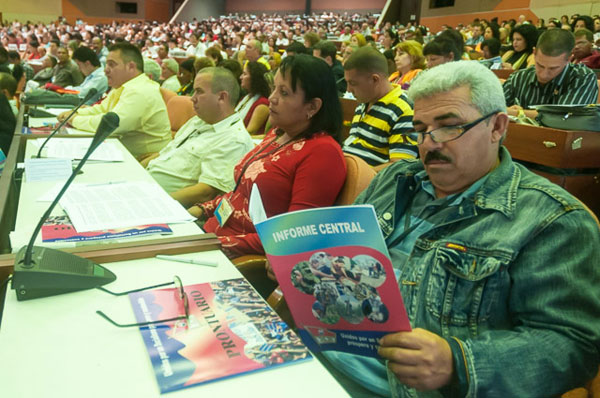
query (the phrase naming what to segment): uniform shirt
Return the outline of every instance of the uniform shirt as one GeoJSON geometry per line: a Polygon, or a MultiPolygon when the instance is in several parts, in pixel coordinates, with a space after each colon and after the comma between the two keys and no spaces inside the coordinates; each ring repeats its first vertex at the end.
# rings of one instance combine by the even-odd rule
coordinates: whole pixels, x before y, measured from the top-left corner
{"type": "Polygon", "coordinates": [[[367,104],[363,103],[357,106],[352,122],[349,135],[344,144],[343,151],[360,157],[371,165],[379,165],[392,160],[414,158],[418,155],[416,143],[405,135],[413,130],[412,120],[413,116],[413,109],[411,104],[400,86],[393,85],[393,89],[375,103],[366,111],[367,104]]]}
{"type": "Polygon", "coordinates": [[[76,128],[86,131],[95,132],[103,116],[108,112],[116,112],[120,119],[119,126],[111,136],[119,139],[135,158],[145,154],[159,152],[171,139],[171,129],[166,107],[159,89],[158,83],[154,82],[143,73],[125,82],[121,87],[111,90],[108,96],[101,103],[94,106],[80,109],[70,123],[76,128]]]}
{"type": "Polygon", "coordinates": [[[150,161],[147,168],[152,177],[169,193],[174,192],[197,183],[203,183],[224,192],[229,192],[234,188],[233,169],[237,163],[254,145],[239,115],[235,113],[221,121],[212,125],[205,122],[197,116],[193,117],[180,128],[173,140],[160,152],[159,157],[150,161]]]}
{"type": "Polygon", "coordinates": [[[539,84],[536,74],[535,65],[524,70],[515,72],[508,77],[503,86],[507,106],[518,105],[527,108],[535,105],[550,104],[560,105],[589,104],[596,103],[598,96],[598,86],[595,73],[584,65],[579,64],[575,65],[567,64],[563,71],[551,81],[543,85],[539,84]]]}

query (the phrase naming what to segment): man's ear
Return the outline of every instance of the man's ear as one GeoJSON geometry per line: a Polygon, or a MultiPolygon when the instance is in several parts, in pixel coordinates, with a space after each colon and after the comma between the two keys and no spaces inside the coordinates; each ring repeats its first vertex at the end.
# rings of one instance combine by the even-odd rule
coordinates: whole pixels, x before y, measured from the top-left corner
{"type": "Polygon", "coordinates": [[[491,137],[492,143],[500,142],[503,138],[507,130],[509,121],[508,115],[505,113],[498,113],[493,120],[493,125],[491,137]]]}
{"type": "Polygon", "coordinates": [[[226,91],[222,91],[218,92],[218,101],[225,103],[230,103],[230,97],[228,92],[226,91]]]}

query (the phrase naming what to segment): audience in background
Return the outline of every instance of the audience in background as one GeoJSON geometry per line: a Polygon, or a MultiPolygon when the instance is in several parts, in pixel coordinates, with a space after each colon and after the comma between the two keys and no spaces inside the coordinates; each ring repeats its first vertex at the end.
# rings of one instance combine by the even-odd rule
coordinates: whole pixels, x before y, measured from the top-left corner
{"type": "Polygon", "coordinates": [[[66,48],[61,47],[57,50],[58,58],[57,63],[53,68],[51,81],[53,85],[61,87],[73,86],[77,86],[83,82],[83,76],[76,63],[72,61],[70,56],[66,48]]]}
{"type": "Polygon", "coordinates": [[[330,67],[336,81],[336,85],[338,90],[338,94],[341,96],[346,92],[347,84],[344,77],[344,72],[343,65],[336,58],[337,50],[335,44],[330,41],[324,40],[320,40],[313,48],[312,54],[316,57],[324,60],[330,67]]]}
{"type": "Polygon", "coordinates": [[[179,66],[179,73],[177,76],[179,80],[181,86],[179,90],[177,90],[177,95],[192,95],[193,91],[194,78],[196,74],[194,66],[194,59],[190,58],[182,62],[179,66]]]}
{"type": "Polygon", "coordinates": [[[448,39],[440,37],[436,37],[435,39],[426,44],[423,50],[423,53],[426,59],[426,65],[428,69],[445,63],[454,61],[457,50],[454,43],[448,39]]]}
{"type": "Polygon", "coordinates": [[[594,44],[593,35],[591,31],[585,28],[582,28],[575,31],[574,35],[575,39],[575,46],[573,50],[571,61],[576,64],[581,63],[592,69],[600,69],[600,52],[594,49],[594,44]]]}
{"type": "Polygon", "coordinates": [[[241,87],[247,94],[240,100],[235,109],[242,119],[247,131],[251,134],[264,134],[265,127],[269,114],[269,103],[270,87],[268,82],[265,77],[267,71],[263,64],[256,62],[248,62],[243,71],[241,77],[241,87]]]}
{"type": "Polygon", "coordinates": [[[516,70],[524,69],[530,66],[534,65],[534,61],[533,50],[537,41],[538,32],[534,26],[527,24],[515,27],[511,33],[510,38],[512,45],[511,49],[506,52],[502,57],[504,68],[516,70]]]}
{"type": "Polygon", "coordinates": [[[415,142],[406,134],[412,130],[412,107],[401,87],[390,83],[388,79],[388,69],[385,57],[378,51],[370,47],[365,47],[359,49],[351,55],[344,65],[345,76],[348,86],[348,91],[353,94],[359,104],[356,108],[349,134],[343,146],[343,151],[358,156],[371,165],[383,167],[389,163],[403,159],[415,158],[417,154],[415,142]]]}
{"type": "Polygon", "coordinates": [[[501,43],[497,38],[492,37],[483,41],[481,44],[481,48],[483,57],[480,62],[490,69],[495,70],[502,69],[502,59],[500,55],[501,43]]]}
{"type": "Polygon", "coordinates": [[[526,110],[533,105],[548,104],[561,104],[565,105],[580,104],[595,104],[598,97],[598,86],[595,73],[583,64],[570,64],[569,59],[575,44],[573,33],[560,29],[553,29],[547,31],[540,36],[535,49],[535,66],[511,74],[504,84],[504,92],[509,114],[516,115],[522,112],[533,118],[538,114],[536,110],[526,110]]]}
{"type": "Polygon", "coordinates": [[[405,89],[409,87],[410,83],[422,70],[426,68],[426,62],[423,53],[423,46],[418,42],[411,40],[400,42],[395,48],[395,59],[396,72],[389,76],[390,83],[391,82],[398,85],[405,89]]]}
{"type": "Polygon", "coordinates": [[[4,72],[0,72],[0,149],[6,156],[9,152],[9,149],[14,135],[16,124],[16,117],[10,103],[13,99],[16,91],[17,83],[12,75],[4,72]]]}
{"type": "Polygon", "coordinates": [[[178,92],[181,87],[181,84],[178,78],[179,70],[179,64],[173,59],[169,58],[163,60],[161,66],[161,75],[160,79],[162,80],[161,88],[169,90],[174,92],[178,92]]]}
{"type": "Polygon", "coordinates": [[[79,68],[81,72],[85,77],[83,82],[77,86],[66,86],[67,89],[78,91],[78,96],[83,99],[88,94],[89,90],[93,88],[97,90],[97,93],[86,102],[86,105],[92,105],[102,98],[108,89],[108,81],[100,62],[95,52],[89,48],[85,47],[78,47],[73,54],[73,59],[79,68]]]}

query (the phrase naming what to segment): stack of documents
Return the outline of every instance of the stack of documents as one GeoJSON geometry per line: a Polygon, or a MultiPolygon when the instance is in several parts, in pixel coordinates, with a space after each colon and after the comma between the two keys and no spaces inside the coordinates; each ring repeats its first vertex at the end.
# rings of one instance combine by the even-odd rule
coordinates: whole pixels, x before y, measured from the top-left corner
{"type": "Polygon", "coordinates": [[[155,183],[139,182],[129,182],[71,186],[59,203],[68,215],[77,231],[82,232],[131,227],[152,224],[165,224],[190,222],[196,220],[183,207],[155,183]]]}
{"type": "MultiPolygon", "coordinates": [[[[55,138],[48,141],[43,152],[45,157],[53,158],[82,159],[92,142],[92,138],[55,138]]],[[[100,144],[89,157],[90,160],[117,162],[123,161],[123,153],[113,142],[105,141],[100,144]]],[[[41,146],[46,138],[37,139],[38,146],[41,146]]]]}

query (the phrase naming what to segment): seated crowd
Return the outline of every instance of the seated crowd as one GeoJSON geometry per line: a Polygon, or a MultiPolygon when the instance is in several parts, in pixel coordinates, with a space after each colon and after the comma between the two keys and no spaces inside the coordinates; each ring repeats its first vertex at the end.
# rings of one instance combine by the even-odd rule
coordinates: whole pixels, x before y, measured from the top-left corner
{"type": "Polygon", "coordinates": [[[98,93],[70,119],[67,111],[57,117],[78,129],[94,132],[106,112],[117,112],[121,122],[114,134],[160,185],[195,216],[206,231],[215,233],[228,257],[265,253],[247,210],[253,185],[259,187],[267,216],[334,204],[346,180],[345,156],[356,156],[379,172],[355,203],[373,205],[390,254],[413,331],[388,334],[380,340],[380,360],[336,352],[326,352],[318,357],[353,397],[513,396],[555,396],[585,383],[597,373],[600,355],[600,229],[588,210],[569,193],[513,161],[503,142],[511,114],[536,117],[536,104],[595,104],[598,98],[598,85],[594,69],[599,67],[600,18],[581,15],[533,23],[520,16],[519,21],[476,20],[468,26],[446,27],[436,34],[421,26],[386,23],[378,27],[373,16],[323,14],[310,16],[225,17],[176,24],[134,23],[73,27],[61,21],[47,26],[15,23],[0,28],[0,149],[7,153],[15,123],[14,96],[22,89],[26,96],[49,90],[83,99],[92,87],[98,93]],[[172,100],[182,111],[187,105],[191,117],[173,132],[168,107],[172,100]],[[355,101],[355,110],[344,135],[340,96],[355,101]],[[489,69],[509,69],[515,71],[503,82],[489,69]],[[26,43],[27,51],[21,55],[13,47],[26,43]],[[39,63],[37,73],[29,69],[31,59],[39,63]]]}

